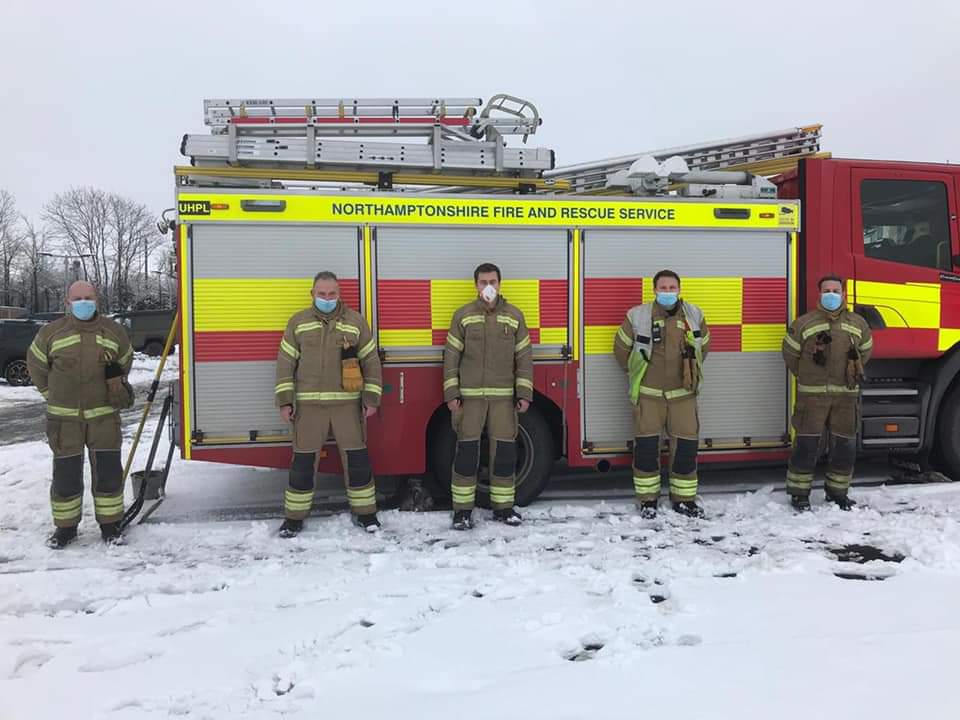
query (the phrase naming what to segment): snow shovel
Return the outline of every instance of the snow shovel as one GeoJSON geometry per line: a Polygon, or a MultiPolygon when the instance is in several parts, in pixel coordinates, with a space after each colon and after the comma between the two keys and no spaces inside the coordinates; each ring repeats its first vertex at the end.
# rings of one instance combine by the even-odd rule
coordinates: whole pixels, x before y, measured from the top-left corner
{"type": "Polygon", "coordinates": [[[175,443],[171,440],[168,447],[164,467],[159,471],[153,471],[153,465],[166,420],[173,403],[173,394],[168,394],[164,401],[151,446],[145,469],[141,471],[133,473],[134,478],[138,478],[140,482],[135,499],[131,506],[125,511],[121,526],[125,528],[133,522],[141,511],[154,480],[158,480],[156,484],[157,494],[153,501],[146,509],[138,523],[143,523],[152,515],[165,499],[165,488],[172,460],[175,443]]]}
{"type": "MultiPolygon", "coordinates": [[[[180,315],[179,306],[173,319],[153,382],[150,387],[138,427],[123,470],[122,483],[126,482],[148,416],[152,408],[160,383],[160,379],[175,338],[180,315]]],[[[157,430],[154,436],[146,471],[144,471],[143,480],[133,504],[125,512],[121,524],[124,529],[134,520],[142,509],[149,483],[151,466],[157,449],[161,430],[172,401],[172,396],[168,396],[165,400],[157,430]]],[[[174,443],[171,442],[166,465],[162,474],[160,498],[150,509],[149,513],[153,512],[163,499],[163,490],[171,461],[174,443]]]]}

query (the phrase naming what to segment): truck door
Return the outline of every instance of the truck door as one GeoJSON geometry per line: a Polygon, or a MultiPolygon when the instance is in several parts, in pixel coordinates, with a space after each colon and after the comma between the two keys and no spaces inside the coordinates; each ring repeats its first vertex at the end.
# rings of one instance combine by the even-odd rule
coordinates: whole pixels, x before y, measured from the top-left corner
{"type": "Polygon", "coordinates": [[[272,437],[285,439],[290,429],[279,418],[274,403],[276,357],[280,339],[291,315],[309,306],[313,275],[320,269],[331,270],[339,276],[343,301],[352,308],[360,308],[358,227],[262,222],[258,223],[196,223],[190,228],[190,302],[187,319],[192,330],[193,362],[192,432],[208,444],[246,444],[272,437]]]}
{"type": "Polygon", "coordinates": [[[880,168],[853,168],[851,172],[853,205],[852,232],[855,278],[850,295],[860,313],[867,319],[874,331],[875,353],[881,357],[936,357],[944,348],[941,286],[952,278],[958,279],[956,260],[959,251],[956,222],[956,192],[951,176],[944,173],[880,168]]]}

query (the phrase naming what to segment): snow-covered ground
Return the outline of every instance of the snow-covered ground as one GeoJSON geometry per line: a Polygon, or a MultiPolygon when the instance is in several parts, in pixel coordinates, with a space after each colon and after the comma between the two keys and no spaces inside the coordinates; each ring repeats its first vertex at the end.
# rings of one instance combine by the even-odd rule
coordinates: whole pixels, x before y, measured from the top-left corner
{"type": "MultiPolygon", "coordinates": [[[[284,473],[179,462],[170,477],[170,498],[149,522],[129,529],[127,546],[106,548],[100,543],[88,495],[79,543],[58,553],[42,545],[50,525],[47,495],[50,451],[38,440],[0,449],[0,719],[127,718],[643,718],[895,718],[954,719],[960,710],[952,689],[960,646],[960,488],[949,485],[859,489],[864,508],[848,514],[817,504],[813,513],[795,517],[779,490],[706,497],[710,518],[694,522],[668,514],[656,521],[641,521],[627,501],[547,502],[525,509],[526,525],[513,530],[484,521],[471,534],[453,532],[446,513],[383,513],[384,533],[367,537],[340,514],[313,517],[299,539],[284,541],[274,535],[279,520],[190,508],[279,506],[284,473]]],[[[148,432],[133,467],[142,467],[150,439],[148,432]]]]}

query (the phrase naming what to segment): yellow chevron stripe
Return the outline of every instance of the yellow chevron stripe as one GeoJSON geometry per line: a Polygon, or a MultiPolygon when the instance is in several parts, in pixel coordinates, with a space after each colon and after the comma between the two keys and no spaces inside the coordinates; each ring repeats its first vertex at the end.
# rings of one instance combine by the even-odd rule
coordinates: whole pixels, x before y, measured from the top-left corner
{"type": "Polygon", "coordinates": [[[260,331],[283,330],[292,315],[308,306],[310,302],[311,278],[285,279],[200,278],[194,280],[193,288],[194,304],[194,331],[260,331]],[[237,303],[237,297],[264,298],[266,302],[254,303],[237,303]]]}
{"type": "Polygon", "coordinates": [[[779,352],[787,330],[783,324],[748,324],[741,327],[741,351],[746,352],[779,352]]]}
{"type": "Polygon", "coordinates": [[[428,328],[426,329],[380,329],[379,333],[380,345],[385,348],[398,347],[428,347],[432,346],[432,330],[428,328]]]}

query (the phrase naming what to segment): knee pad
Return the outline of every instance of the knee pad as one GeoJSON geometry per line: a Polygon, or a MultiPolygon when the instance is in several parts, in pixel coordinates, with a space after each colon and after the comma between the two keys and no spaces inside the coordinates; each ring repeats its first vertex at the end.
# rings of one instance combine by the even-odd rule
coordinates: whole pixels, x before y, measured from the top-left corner
{"type": "Polygon", "coordinates": [[[97,492],[101,494],[113,494],[121,491],[122,469],[121,454],[119,450],[104,450],[102,451],[94,451],[95,456],[97,479],[97,492]]]}
{"type": "Polygon", "coordinates": [[[642,437],[635,437],[633,448],[633,465],[636,470],[647,473],[657,472],[659,468],[659,446],[660,440],[659,436],[644,436],[642,437]]]}
{"type": "Polygon", "coordinates": [[[53,489],[56,496],[67,498],[83,494],[83,458],[82,454],[54,459],[53,480],[53,489]]]}
{"type": "Polygon", "coordinates": [[[304,491],[312,490],[314,486],[314,475],[315,453],[304,453],[294,452],[293,460],[289,474],[289,483],[291,487],[297,490],[304,491]]]}
{"type": "Polygon", "coordinates": [[[815,470],[818,457],[819,444],[820,436],[808,435],[797,435],[795,442],[795,446],[790,459],[790,464],[796,471],[804,473],[811,473],[815,470]]]}
{"type": "Polygon", "coordinates": [[[694,474],[697,470],[698,441],[684,438],[676,438],[676,448],[674,454],[672,472],[678,475],[689,475],[694,474]]]}
{"type": "Polygon", "coordinates": [[[477,473],[479,464],[479,458],[480,440],[471,440],[469,441],[458,441],[454,462],[454,472],[459,475],[465,477],[472,477],[477,473]]]}
{"type": "Polygon", "coordinates": [[[830,465],[832,469],[845,473],[849,473],[853,470],[856,453],[856,447],[854,438],[831,434],[832,446],[830,456],[830,465]]]}
{"type": "Polygon", "coordinates": [[[369,454],[366,448],[350,450],[346,450],[347,462],[347,469],[349,477],[349,487],[358,488],[366,486],[370,482],[371,474],[371,467],[369,459],[369,454]]]}
{"type": "Polygon", "coordinates": [[[499,477],[510,477],[514,475],[516,464],[516,443],[513,441],[496,440],[496,448],[494,458],[494,465],[492,475],[499,477]]]}

